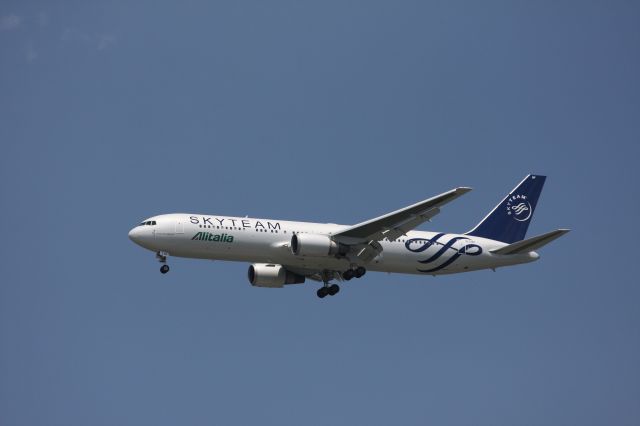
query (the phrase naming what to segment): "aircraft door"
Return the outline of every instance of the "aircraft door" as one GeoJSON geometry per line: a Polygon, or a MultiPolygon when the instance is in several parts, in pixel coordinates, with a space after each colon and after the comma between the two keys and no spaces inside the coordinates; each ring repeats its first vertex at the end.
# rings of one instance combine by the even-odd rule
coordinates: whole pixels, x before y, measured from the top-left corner
{"type": "Polygon", "coordinates": [[[184,218],[180,217],[177,217],[175,221],[175,234],[180,235],[180,234],[184,234],[184,218]]]}

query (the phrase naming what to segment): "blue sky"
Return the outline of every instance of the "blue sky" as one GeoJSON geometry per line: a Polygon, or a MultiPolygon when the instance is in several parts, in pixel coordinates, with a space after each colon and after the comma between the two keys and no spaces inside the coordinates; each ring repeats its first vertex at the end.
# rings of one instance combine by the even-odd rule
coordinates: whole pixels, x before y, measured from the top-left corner
{"type": "Polygon", "coordinates": [[[630,1],[500,2],[3,2],[0,6],[0,192],[2,205],[0,266],[0,425],[344,424],[543,425],[640,424],[640,344],[636,260],[640,118],[640,7],[630,1]],[[529,172],[549,175],[529,235],[567,226],[572,232],[543,250],[541,261],[513,268],[434,278],[373,273],[344,285],[339,296],[319,301],[313,283],[277,290],[251,288],[246,279],[247,264],[171,259],[172,272],[162,277],[152,254],[130,243],[126,232],[141,219],[155,214],[181,211],[353,224],[464,184],[475,190],[445,208],[425,229],[458,232],[468,230],[529,172]]]}

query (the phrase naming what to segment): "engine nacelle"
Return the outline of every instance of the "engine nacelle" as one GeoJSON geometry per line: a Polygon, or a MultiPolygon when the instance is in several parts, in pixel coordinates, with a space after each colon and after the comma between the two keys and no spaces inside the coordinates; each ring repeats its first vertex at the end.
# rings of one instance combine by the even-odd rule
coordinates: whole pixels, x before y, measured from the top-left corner
{"type": "Polygon", "coordinates": [[[348,247],[334,241],[327,235],[311,234],[294,234],[291,239],[291,250],[294,255],[301,256],[305,256],[320,257],[324,256],[344,254],[348,251],[348,247]]]}
{"type": "Polygon", "coordinates": [[[282,265],[276,264],[271,264],[257,263],[249,266],[248,273],[248,279],[253,286],[260,287],[280,288],[287,284],[299,284],[305,282],[305,277],[300,275],[295,274],[285,269],[282,265]]]}

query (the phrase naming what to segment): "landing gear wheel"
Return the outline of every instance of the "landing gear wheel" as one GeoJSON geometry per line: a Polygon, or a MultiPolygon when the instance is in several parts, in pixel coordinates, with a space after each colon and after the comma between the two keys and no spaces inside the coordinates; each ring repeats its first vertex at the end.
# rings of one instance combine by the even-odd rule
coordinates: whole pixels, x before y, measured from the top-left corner
{"type": "Polygon", "coordinates": [[[352,279],[355,275],[354,271],[351,269],[348,270],[342,273],[342,276],[344,280],[348,281],[352,279]]]}
{"type": "Polygon", "coordinates": [[[363,267],[358,267],[355,271],[355,276],[356,278],[360,278],[365,275],[366,271],[367,270],[363,267]]]}
{"type": "Polygon", "coordinates": [[[165,264],[161,266],[160,271],[162,274],[166,274],[170,270],[169,266],[165,264]]]}
{"type": "Polygon", "coordinates": [[[328,288],[329,287],[321,287],[321,288],[317,290],[317,295],[319,298],[323,298],[330,294],[328,288]]]}
{"type": "Polygon", "coordinates": [[[333,296],[337,294],[340,290],[340,288],[337,284],[333,284],[327,288],[328,292],[329,295],[333,296]]]}

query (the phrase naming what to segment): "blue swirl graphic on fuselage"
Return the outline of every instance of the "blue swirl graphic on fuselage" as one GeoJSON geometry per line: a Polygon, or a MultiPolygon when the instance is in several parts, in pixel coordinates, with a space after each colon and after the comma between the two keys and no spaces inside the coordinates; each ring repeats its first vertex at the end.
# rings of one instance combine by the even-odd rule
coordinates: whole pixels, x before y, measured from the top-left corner
{"type": "Polygon", "coordinates": [[[422,252],[435,245],[441,245],[441,247],[435,254],[424,260],[418,261],[419,263],[426,264],[431,263],[441,258],[447,251],[452,250],[453,254],[443,263],[436,267],[428,269],[417,269],[418,271],[427,273],[437,271],[447,267],[457,260],[462,255],[476,256],[481,254],[483,250],[479,245],[473,244],[468,244],[459,249],[452,248],[455,243],[462,240],[470,240],[466,237],[454,237],[445,243],[437,242],[440,238],[446,235],[445,233],[438,233],[430,239],[420,238],[416,238],[410,239],[405,242],[405,248],[410,251],[416,253],[422,252]],[[411,244],[418,242],[425,242],[417,248],[411,248],[411,244]]]}

